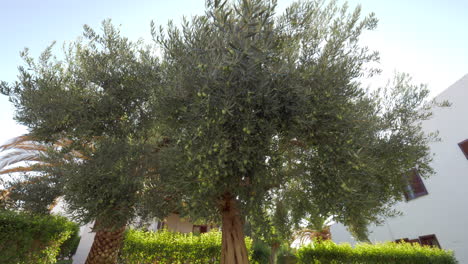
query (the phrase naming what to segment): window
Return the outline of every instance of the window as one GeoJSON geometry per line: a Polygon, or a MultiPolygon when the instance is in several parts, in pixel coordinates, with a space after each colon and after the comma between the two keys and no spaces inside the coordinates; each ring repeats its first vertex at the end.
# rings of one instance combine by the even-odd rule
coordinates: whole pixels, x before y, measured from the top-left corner
{"type": "Polygon", "coordinates": [[[158,221],[156,225],[156,230],[159,230],[165,228],[166,224],[165,222],[158,221]]]}
{"type": "Polygon", "coordinates": [[[439,243],[435,235],[433,234],[429,235],[421,236],[419,237],[414,239],[410,239],[406,238],[400,239],[395,240],[396,243],[401,243],[402,241],[408,243],[417,243],[423,245],[441,248],[439,243]]]}
{"type": "Polygon", "coordinates": [[[407,201],[423,196],[428,194],[427,190],[417,170],[413,169],[407,176],[408,186],[407,184],[407,189],[405,192],[405,197],[407,201]]]}
{"type": "Polygon", "coordinates": [[[208,230],[208,229],[207,225],[194,225],[192,230],[194,234],[206,233],[208,230]]]}
{"type": "Polygon", "coordinates": [[[420,244],[420,240],[417,238],[415,239],[411,239],[407,241],[409,243],[414,244],[412,243],[416,243],[420,244]]]}
{"type": "Polygon", "coordinates": [[[435,235],[434,234],[430,234],[432,235],[420,236],[419,238],[421,245],[425,245],[435,247],[441,248],[439,243],[435,235]]]}
{"type": "Polygon", "coordinates": [[[458,144],[460,148],[464,154],[467,159],[468,159],[468,139],[466,140],[465,140],[461,142],[458,144]]]}

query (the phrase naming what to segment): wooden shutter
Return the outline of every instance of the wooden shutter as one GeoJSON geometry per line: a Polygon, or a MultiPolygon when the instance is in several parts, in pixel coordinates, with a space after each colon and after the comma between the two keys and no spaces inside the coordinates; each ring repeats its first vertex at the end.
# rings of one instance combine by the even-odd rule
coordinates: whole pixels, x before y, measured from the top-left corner
{"type": "Polygon", "coordinates": [[[441,248],[439,243],[435,235],[433,234],[429,235],[421,236],[419,238],[411,239],[406,238],[402,239],[395,240],[395,242],[400,243],[403,241],[409,243],[417,243],[421,245],[431,246],[441,248]]]}
{"type": "Polygon", "coordinates": [[[413,190],[416,197],[417,197],[428,194],[427,190],[423,182],[423,181],[418,172],[415,168],[412,173],[411,184],[413,190]]]}
{"type": "Polygon", "coordinates": [[[207,225],[193,225],[193,227],[192,232],[196,234],[205,233],[209,230],[208,229],[207,225]]]}
{"type": "Polygon", "coordinates": [[[399,243],[404,242],[409,242],[409,239],[407,238],[401,238],[403,239],[398,239],[393,242],[399,243]]]}
{"type": "Polygon", "coordinates": [[[435,235],[436,234],[430,234],[432,235],[420,236],[419,239],[422,245],[424,245],[436,247],[441,248],[439,243],[435,235]]]}
{"type": "Polygon", "coordinates": [[[461,142],[458,144],[460,148],[464,154],[467,159],[468,159],[468,139],[466,140],[465,140],[461,142]]]}
{"type": "Polygon", "coordinates": [[[414,169],[409,173],[408,178],[408,190],[409,191],[405,192],[405,197],[407,201],[414,199],[421,196],[429,194],[428,193],[428,192],[421,177],[416,169],[414,169]]]}
{"type": "Polygon", "coordinates": [[[200,225],[200,233],[206,233],[208,228],[207,227],[206,225],[202,225],[201,227],[200,225]]]}

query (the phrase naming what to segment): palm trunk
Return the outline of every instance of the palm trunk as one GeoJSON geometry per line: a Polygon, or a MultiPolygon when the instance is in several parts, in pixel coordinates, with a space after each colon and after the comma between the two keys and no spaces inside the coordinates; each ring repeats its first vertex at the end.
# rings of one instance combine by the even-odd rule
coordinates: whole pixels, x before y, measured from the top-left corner
{"type": "MultiPolygon", "coordinates": [[[[116,264],[117,262],[118,254],[120,250],[123,239],[126,226],[123,226],[112,230],[106,229],[101,229],[97,231],[90,251],[86,260],[85,264],[116,264]]],[[[94,226],[96,227],[97,220],[94,226]]]]}
{"type": "Polygon", "coordinates": [[[241,219],[240,213],[236,205],[236,200],[230,195],[228,194],[223,197],[221,208],[222,218],[222,241],[221,264],[249,264],[248,254],[245,242],[245,238],[243,230],[243,223],[241,219]]]}

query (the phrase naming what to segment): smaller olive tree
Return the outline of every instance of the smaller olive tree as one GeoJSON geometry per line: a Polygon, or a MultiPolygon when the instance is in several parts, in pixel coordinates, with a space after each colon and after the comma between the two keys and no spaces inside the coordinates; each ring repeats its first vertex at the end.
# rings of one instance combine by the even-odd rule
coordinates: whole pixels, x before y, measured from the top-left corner
{"type": "MultiPolygon", "coordinates": [[[[155,122],[153,109],[150,105],[160,81],[158,59],[152,55],[152,49],[122,37],[117,29],[106,20],[103,24],[103,34],[99,34],[85,25],[84,38],[73,43],[65,51],[63,60],[57,60],[52,54],[52,46],[46,49],[37,61],[28,56],[27,51],[21,53],[27,66],[19,68],[19,81],[11,85],[1,82],[0,91],[9,96],[16,108],[16,120],[29,128],[31,137],[43,147],[43,154],[36,157],[45,166],[35,167],[36,176],[56,180],[69,212],[82,223],[94,222],[94,229],[97,233],[86,263],[115,263],[126,225],[140,212],[141,201],[152,187],[151,198],[164,200],[165,194],[158,182],[158,150],[164,143],[165,139],[154,131],[155,122]]],[[[169,202],[153,204],[153,213],[162,217],[167,214],[169,202]]],[[[38,200],[46,194],[34,183],[34,195],[38,200]]]]}

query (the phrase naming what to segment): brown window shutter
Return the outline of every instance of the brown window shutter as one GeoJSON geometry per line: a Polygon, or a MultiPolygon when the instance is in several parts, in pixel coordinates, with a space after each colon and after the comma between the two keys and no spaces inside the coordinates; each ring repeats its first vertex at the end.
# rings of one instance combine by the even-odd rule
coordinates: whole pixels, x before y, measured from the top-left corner
{"type": "Polygon", "coordinates": [[[468,139],[466,140],[465,140],[459,143],[458,144],[460,148],[464,154],[467,159],[468,159],[468,139]]]}
{"type": "Polygon", "coordinates": [[[201,227],[200,225],[200,233],[206,233],[207,231],[207,226],[206,225],[202,225],[201,227]]]}
{"type": "Polygon", "coordinates": [[[436,234],[430,234],[432,235],[420,236],[419,239],[420,240],[422,245],[424,245],[436,247],[441,248],[436,236],[434,235],[436,234]]]}
{"type": "Polygon", "coordinates": [[[430,235],[420,236],[419,238],[413,239],[409,239],[407,238],[395,240],[395,242],[400,243],[403,241],[409,243],[417,243],[424,246],[431,246],[441,248],[436,236],[434,235],[436,234],[432,234],[430,235]]]}
{"type": "Polygon", "coordinates": [[[196,234],[199,234],[208,232],[208,226],[206,225],[193,225],[193,227],[192,232],[196,234]]]}
{"type": "Polygon", "coordinates": [[[423,182],[423,181],[418,172],[415,168],[412,173],[411,185],[415,195],[417,197],[428,194],[427,190],[423,182]]]}
{"type": "Polygon", "coordinates": [[[424,195],[427,195],[428,193],[423,181],[418,172],[417,169],[412,169],[406,177],[408,182],[407,190],[404,194],[407,201],[411,200],[424,195]]]}
{"type": "Polygon", "coordinates": [[[407,238],[401,238],[403,239],[398,239],[393,242],[399,243],[404,242],[409,242],[409,239],[407,238]]]}

